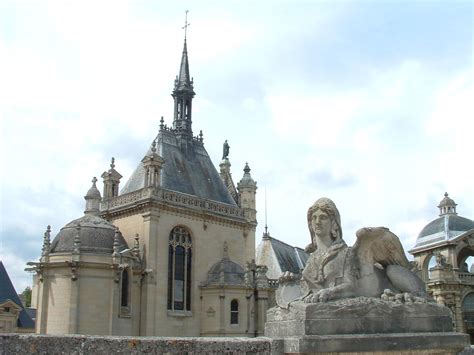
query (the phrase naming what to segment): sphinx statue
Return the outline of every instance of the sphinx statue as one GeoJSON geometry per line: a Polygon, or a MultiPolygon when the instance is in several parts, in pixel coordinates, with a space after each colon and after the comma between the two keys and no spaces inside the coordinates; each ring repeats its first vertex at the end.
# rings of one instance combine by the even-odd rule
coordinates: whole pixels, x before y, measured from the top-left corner
{"type": "Polygon", "coordinates": [[[448,307],[436,303],[426,294],[424,282],[410,270],[410,266],[398,237],[387,228],[381,227],[359,229],[356,233],[357,239],[351,248],[343,240],[340,214],[334,202],[327,198],[320,198],[308,209],[307,218],[311,241],[306,250],[311,254],[300,276],[287,272],[280,277],[275,296],[277,305],[266,312],[265,336],[280,339],[285,353],[377,353],[396,352],[402,354],[412,354],[419,350],[435,354],[456,354],[469,344],[469,336],[453,332],[453,322],[451,312],[448,307]]]}
{"type": "Polygon", "coordinates": [[[319,198],[309,209],[307,215],[308,225],[311,237],[311,243],[305,249],[311,253],[301,276],[297,276],[288,272],[282,275],[279,280],[280,286],[276,293],[276,301],[279,306],[286,308],[290,302],[297,300],[307,303],[327,302],[333,300],[363,296],[368,297],[386,298],[398,295],[408,302],[422,298],[426,298],[425,285],[410,269],[410,264],[406,257],[402,246],[397,236],[384,227],[366,228],[359,229],[356,234],[358,238],[352,247],[348,247],[342,236],[341,221],[339,212],[334,202],[327,198],[319,198]]]}

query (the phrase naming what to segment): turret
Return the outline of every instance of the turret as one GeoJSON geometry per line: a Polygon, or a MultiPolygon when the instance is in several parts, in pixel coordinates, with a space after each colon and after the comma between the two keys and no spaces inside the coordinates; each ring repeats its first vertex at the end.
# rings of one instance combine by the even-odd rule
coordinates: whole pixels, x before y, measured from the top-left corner
{"type": "Polygon", "coordinates": [[[250,169],[247,162],[244,169],[244,174],[239,183],[238,181],[237,187],[239,194],[240,207],[244,209],[246,218],[251,222],[256,223],[256,197],[257,183],[252,178],[250,174],[250,169]]]}
{"type": "Polygon", "coordinates": [[[157,187],[161,186],[161,171],[164,161],[162,157],[156,153],[156,141],[153,141],[151,147],[150,151],[142,160],[143,165],[145,169],[144,184],[144,188],[151,187],[157,187]]]}
{"type": "Polygon", "coordinates": [[[104,200],[112,198],[118,196],[120,179],[122,178],[122,175],[118,173],[115,169],[115,159],[113,156],[111,159],[110,169],[102,174],[101,176],[103,179],[104,186],[103,193],[104,200]]]}

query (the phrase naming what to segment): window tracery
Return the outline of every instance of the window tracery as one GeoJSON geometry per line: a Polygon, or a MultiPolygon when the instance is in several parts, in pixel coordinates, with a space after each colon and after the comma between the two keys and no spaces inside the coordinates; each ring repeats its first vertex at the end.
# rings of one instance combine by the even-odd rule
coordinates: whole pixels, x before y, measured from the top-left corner
{"type": "Polygon", "coordinates": [[[186,228],[179,226],[172,230],[169,237],[168,250],[168,299],[167,306],[168,310],[187,311],[191,311],[191,277],[192,255],[192,242],[190,233],[186,228]]]}

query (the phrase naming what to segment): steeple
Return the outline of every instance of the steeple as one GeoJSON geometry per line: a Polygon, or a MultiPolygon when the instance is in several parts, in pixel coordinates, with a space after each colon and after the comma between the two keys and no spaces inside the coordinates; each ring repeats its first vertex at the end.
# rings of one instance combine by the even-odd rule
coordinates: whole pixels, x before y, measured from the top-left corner
{"type": "MultiPolygon", "coordinates": [[[[177,137],[182,139],[181,145],[185,147],[187,142],[191,142],[193,137],[192,128],[192,100],[195,95],[193,88],[193,79],[190,78],[187,46],[186,31],[185,36],[181,62],[179,73],[175,80],[172,96],[174,99],[174,114],[173,127],[177,133],[177,137]]],[[[186,13],[186,21],[183,29],[187,30],[188,25],[187,18],[187,10],[186,13]]]]}

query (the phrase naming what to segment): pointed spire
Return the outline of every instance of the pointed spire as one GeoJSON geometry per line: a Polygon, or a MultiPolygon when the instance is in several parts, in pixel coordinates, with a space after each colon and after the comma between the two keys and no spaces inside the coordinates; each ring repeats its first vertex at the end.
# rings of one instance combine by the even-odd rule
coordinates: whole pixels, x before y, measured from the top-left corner
{"type": "Polygon", "coordinates": [[[50,239],[51,227],[52,226],[48,225],[46,230],[44,234],[43,246],[42,249],[42,256],[46,256],[49,255],[51,245],[50,243],[50,239]]]}
{"type": "MultiPolygon", "coordinates": [[[[97,188],[96,186],[97,178],[93,176],[92,182],[92,186],[88,191],[84,197],[85,201],[86,199],[86,204],[84,213],[87,215],[91,215],[98,216],[100,215],[100,208],[101,196],[100,192],[97,188]]],[[[114,163],[112,162],[111,166],[114,163]]]]}

